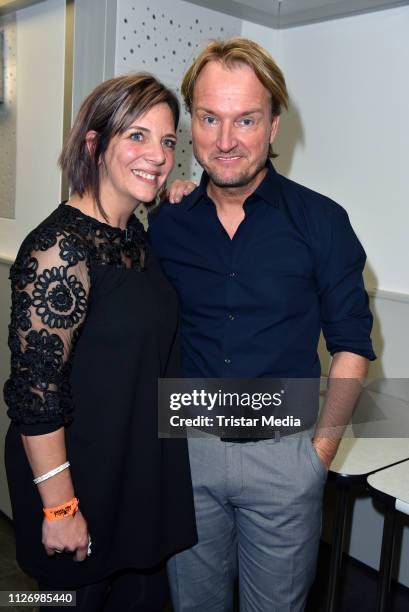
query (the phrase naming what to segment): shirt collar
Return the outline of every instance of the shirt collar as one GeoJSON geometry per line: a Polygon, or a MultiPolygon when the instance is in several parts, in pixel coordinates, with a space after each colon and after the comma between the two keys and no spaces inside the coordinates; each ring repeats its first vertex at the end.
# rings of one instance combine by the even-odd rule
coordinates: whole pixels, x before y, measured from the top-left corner
{"type": "Polygon", "coordinates": [[[199,185],[191,194],[189,197],[190,201],[187,207],[188,210],[190,210],[202,199],[208,199],[207,192],[207,186],[209,179],[208,174],[204,171],[203,171],[199,185]]]}
{"type": "MultiPolygon", "coordinates": [[[[253,193],[247,198],[246,203],[250,200],[258,197],[275,207],[279,207],[279,187],[278,174],[269,159],[266,163],[267,172],[261,183],[253,193]]],[[[199,201],[208,199],[207,190],[207,186],[209,181],[209,177],[207,173],[203,171],[199,185],[189,197],[190,201],[186,209],[191,210],[199,201]]]]}

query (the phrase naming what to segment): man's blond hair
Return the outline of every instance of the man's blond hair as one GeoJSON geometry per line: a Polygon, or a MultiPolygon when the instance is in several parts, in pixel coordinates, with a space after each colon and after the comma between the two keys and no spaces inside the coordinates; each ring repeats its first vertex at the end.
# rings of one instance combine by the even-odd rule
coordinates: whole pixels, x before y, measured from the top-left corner
{"type": "MultiPolygon", "coordinates": [[[[232,69],[241,64],[245,64],[252,68],[259,80],[269,93],[271,98],[271,109],[273,117],[280,115],[283,107],[288,109],[288,95],[284,75],[270,54],[262,47],[258,43],[242,37],[234,37],[224,41],[218,40],[211,41],[202,51],[187,71],[182,81],[181,92],[187,109],[191,114],[194,96],[194,88],[200,73],[206,64],[212,61],[217,61],[232,69]]],[[[276,157],[270,144],[269,157],[276,157]]]]}

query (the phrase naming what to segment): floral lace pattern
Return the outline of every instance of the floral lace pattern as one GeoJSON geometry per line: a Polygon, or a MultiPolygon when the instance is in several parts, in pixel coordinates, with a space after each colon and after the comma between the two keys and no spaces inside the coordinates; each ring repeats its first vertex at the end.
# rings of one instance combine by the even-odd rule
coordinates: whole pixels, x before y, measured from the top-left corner
{"type": "Polygon", "coordinates": [[[60,266],[49,269],[45,269],[41,275],[40,273],[34,283],[33,298],[33,305],[37,314],[40,318],[43,324],[50,328],[70,328],[78,324],[85,314],[87,299],[84,287],[75,274],[69,274],[69,267],[60,266]]]}
{"type": "Polygon", "coordinates": [[[90,270],[93,265],[107,265],[143,270],[146,257],[146,242],[142,225],[132,216],[125,231],[112,227],[95,219],[68,205],[62,204],[51,215],[26,238],[10,271],[12,294],[11,320],[9,328],[9,345],[11,352],[11,374],[3,389],[9,417],[19,425],[53,424],[60,425],[69,423],[73,417],[69,380],[71,364],[77,338],[85,320],[90,290],[90,270]]]}

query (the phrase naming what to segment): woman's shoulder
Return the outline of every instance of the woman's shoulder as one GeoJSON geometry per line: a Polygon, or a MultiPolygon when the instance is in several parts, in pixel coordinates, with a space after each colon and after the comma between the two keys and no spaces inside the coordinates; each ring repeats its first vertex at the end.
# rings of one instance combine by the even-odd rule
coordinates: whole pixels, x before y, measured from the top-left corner
{"type": "Polygon", "coordinates": [[[75,215],[72,208],[61,203],[54,211],[35,228],[29,233],[23,241],[18,252],[14,266],[19,266],[35,255],[37,259],[44,252],[44,257],[51,258],[55,252],[55,258],[68,265],[75,265],[79,259],[85,259],[88,250],[87,237],[87,227],[82,223],[80,218],[75,215]]]}

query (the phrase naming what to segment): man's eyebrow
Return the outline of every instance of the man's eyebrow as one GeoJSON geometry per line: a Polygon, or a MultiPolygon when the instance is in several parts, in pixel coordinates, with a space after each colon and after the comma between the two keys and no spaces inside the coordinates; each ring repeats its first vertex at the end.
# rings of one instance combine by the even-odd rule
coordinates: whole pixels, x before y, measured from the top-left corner
{"type": "Polygon", "coordinates": [[[259,108],[257,108],[253,109],[247,110],[241,113],[239,113],[240,116],[254,114],[260,114],[264,111],[263,110],[259,108]]]}
{"type": "MultiPolygon", "coordinates": [[[[264,111],[260,108],[254,108],[256,109],[251,109],[238,113],[238,116],[241,116],[253,114],[260,114],[264,111]]],[[[218,115],[216,114],[218,113],[210,109],[203,107],[196,107],[196,111],[206,112],[206,113],[214,115],[218,115]]]]}
{"type": "Polygon", "coordinates": [[[196,107],[196,109],[194,110],[201,111],[211,114],[217,114],[212,110],[205,107],[196,107]]]}

